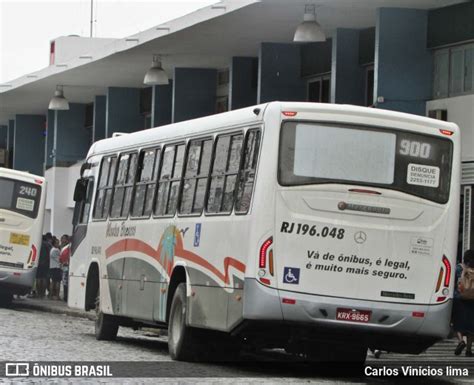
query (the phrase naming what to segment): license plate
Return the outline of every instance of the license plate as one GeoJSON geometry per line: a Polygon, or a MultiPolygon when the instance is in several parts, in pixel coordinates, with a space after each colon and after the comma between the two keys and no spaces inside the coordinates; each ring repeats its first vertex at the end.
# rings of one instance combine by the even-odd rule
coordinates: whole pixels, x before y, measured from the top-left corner
{"type": "Polygon", "coordinates": [[[10,234],[10,244],[16,244],[24,246],[28,246],[30,241],[30,236],[25,234],[11,233],[10,234]]]}
{"type": "Polygon", "coordinates": [[[338,308],[337,310],[336,319],[339,320],[353,322],[368,323],[370,320],[371,315],[371,311],[366,311],[358,310],[343,308],[338,308]]]}

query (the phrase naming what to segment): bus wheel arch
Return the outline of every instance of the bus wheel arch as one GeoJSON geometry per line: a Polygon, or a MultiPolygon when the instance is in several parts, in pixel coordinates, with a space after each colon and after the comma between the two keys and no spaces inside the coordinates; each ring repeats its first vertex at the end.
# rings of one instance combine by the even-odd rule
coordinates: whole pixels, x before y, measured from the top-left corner
{"type": "Polygon", "coordinates": [[[85,310],[88,311],[96,308],[96,302],[97,294],[99,289],[100,283],[99,267],[97,262],[92,262],[89,267],[87,275],[86,285],[85,302],[85,310]]]}
{"type": "Polygon", "coordinates": [[[183,283],[188,284],[187,273],[185,267],[181,265],[177,265],[173,270],[170,279],[167,292],[168,292],[167,298],[166,309],[166,321],[168,324],[173,298],[176,290],[179,284],[183,283]]]}

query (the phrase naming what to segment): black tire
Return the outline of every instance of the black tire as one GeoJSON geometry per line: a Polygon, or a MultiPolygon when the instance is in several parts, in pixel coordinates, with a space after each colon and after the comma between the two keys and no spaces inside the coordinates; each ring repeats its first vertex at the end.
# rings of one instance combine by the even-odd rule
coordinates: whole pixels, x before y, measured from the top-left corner
{"type": "Polygon", "coordinates": [[[170,356],[173,360],[184,361],[193,361],[198,360],[196,347],[197,343],[194,330],[186,325],[187,311],[186,288],[186,283],[180,283],[177,287],[172,300],[168,325],[168,347],[170,356]]]}
{"type": "Polygon", "coordinates": [[[0,293],[0,307],[10,307],[12,304],[13,298],[13,294],[8,292],[4,293],[0,293]]]}
{"type": "Polygon", "coordinates": [[[111,341],[116,339],[118,331],[119,325],[115,317],[111,315],[105,314],[101,311],[100,302],[100,292],[98,292],[97,295],[96,305],[95,336],[97,340],[102,340],[111,341]]]}

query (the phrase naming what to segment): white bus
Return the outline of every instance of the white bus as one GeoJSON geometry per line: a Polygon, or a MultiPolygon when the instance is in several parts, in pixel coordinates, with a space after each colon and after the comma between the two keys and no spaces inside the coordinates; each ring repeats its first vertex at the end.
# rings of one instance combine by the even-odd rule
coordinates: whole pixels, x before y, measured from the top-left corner
{"type": "Polygon", "coordinates": [[[91,147],[75,191],[76,215],[70,271],[69,306],[97,310],[96,338],[115,339],[119,326],[151,325],[168,328],[170,357],[183,361],[237,347],[242,343],[265,347],[283,347],[288,351],[314,359],[365,361],[367,346],[396,352],[419,353],[448,334],[453,290],[453,269],[456,259],[460,190],[460,134],[456,125],[417,116],[369,108],[341,105],[275,102],[99,141],[91,147]]]}
{"type": "Polygon", "coordinates": [[[24,295],[30,291],[35,279],[39,253],[41,245],[45,203],[46,185],[44,177],[4,168],[0,168],[0,304],[5,305],[10,303],[14,294],[24,295]]]}

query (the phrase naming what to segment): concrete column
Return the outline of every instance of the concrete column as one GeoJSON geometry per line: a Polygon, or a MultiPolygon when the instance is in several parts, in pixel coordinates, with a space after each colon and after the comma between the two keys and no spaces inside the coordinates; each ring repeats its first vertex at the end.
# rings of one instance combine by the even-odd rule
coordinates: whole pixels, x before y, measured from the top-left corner
{"type": "Polygon", "coordinates": [[[259,65],[258,103],[262,103],[279,100],[284,101],[302,101],[306,100],[306,89],[304,80],[301,77],[301,45],[295,44],[267,43],[262,43],[260,48],[259,65]]]}
{"type": "Polygon", "coordinates": [[[156,85],[152,87],[152,106],[151,127],[155,127],[170,124],[172,121],[173,90],[172,82],[170,79],[170,84],[166,85],[156,85]]]}
{"type": "Polygon", "coordinates": [[[16,115],[15,121],[14,138],[13,168],[17,170],[25,171],[42,176],[44,172],[45,146],[45,116],[41,115],[16,115]]]}
{"type": "Polygon", "coordinates": [[[8,125],[0,125],[0,148],[5,149],[6,149],[8,140],[8,125]]]}
{"type": "Polygon", "coordinates": [[[71,234],[72,228],[72,221],[74,205],[72,191],[74,187],[74,182],[80,177],[81,162],[69,167],[53,167],[45,171],[45,176],[47,180],[47,190],[46,211],[44,227],[45,231],[50,231],[54,234],[71,234]],[[72,180],[73,184],[71,185],[72,180]]]}
{"type": "Polygon", "coordinates": [[[257,104],[258,72],[258,58],[250,57],[233,57],[230,68],[229,93],[229,106],[231,110],[233,110],[250,106],[257,104]]]}
{"type": "Polygon", "coordinates": [[[174,74],[173,91],[172,122],[178,122],[214,114],[216,110],[217,74],[217,70],[213,69],[187,68],[175,68],[174,74]]]}
{"type": "Polygon", "coordinates": [[[94,142],[106,138],[106,95],[99,95],[94,98],[93,126],[92,141],[94,142]]]}
{"type": "Polygon", "coordinates": [[[85,128],[85,104],[69,103],[69,110],[63,111],[54,111],[55,115],[54,120],[53,159],[53,166],[60,167],[67,167],[85,158],[89,149],[91,142],[91,132],[85,128]]]}
{"type": "Polygon", "coordinates": [[[0,125],[0,150],[4,150],[2,151],[2,155],[0,158],[0,166],[5,166],[8,162],[7,158],[8,154],[7,150],[8,132],[8,126],[6,125],[0,125]]]}
{"type": "Polygon", "coordinates": [[[45,165],[46,169],[47,169],[53,166],[54,158],[54,137],[55,127],[55,111],[49,110],[48,109],[46,126],[45,145],[45,165]]]}
{"type": "Polygon", "coordinates": [[[140,113],[140,89],[135,88],[109,87],[108,89],[106,101],[106,121],[105,123],[106,129],[105,133],[107,138],[112,137],[114,132],[130,133],[142,130],[144,127],[144,118],[140,113]]]}
{"type": "Polygon", "coordinates": [[[8,125],[8,139],[7,143],[8,153],[8,165],[11,169],[13,167],[14,139],[15,124],[15,120],[9,120],[8,125]]]}
{"type": "Polygon", "coordinates": [[[364,70],[359,64],[359,31],[351,29],[339,29],[338,27],[332,41],[333,45],[332,50],[331,87],[331,103],[364,105],[365,86],[364,83],[364,70]]]}
{"type": "Polygon", "coordinates": [[[374,101],[378,108],[400,111],[421,115],[425,115],[426,100],[431,99],[433,65],[431,52],[427,50],[427,34],[428,12],[423,10],[390,8],[382,8],[377,10],[374,72],[374,101]]]}

